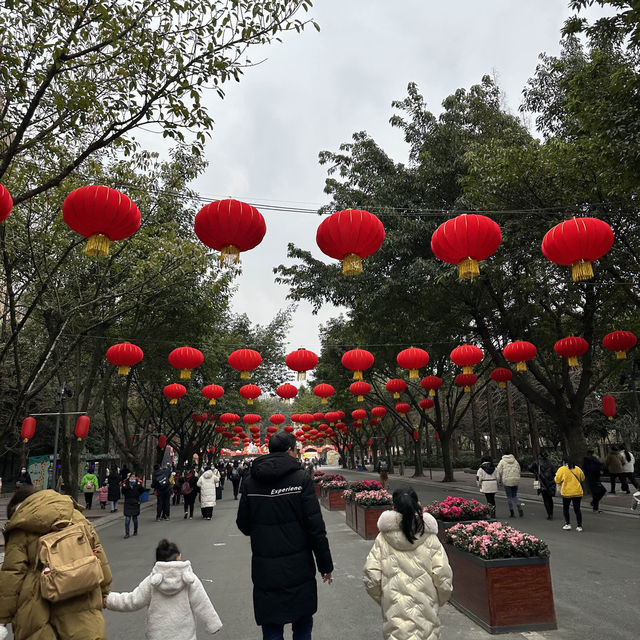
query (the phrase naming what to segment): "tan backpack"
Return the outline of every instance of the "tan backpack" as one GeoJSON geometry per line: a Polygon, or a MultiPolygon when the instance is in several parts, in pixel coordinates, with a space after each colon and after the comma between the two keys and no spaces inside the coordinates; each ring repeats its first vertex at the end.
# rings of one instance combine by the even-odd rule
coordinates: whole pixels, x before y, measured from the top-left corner
{"type": "Polygon", "coordinates": [[[54,522],[54,531],[40,538],[38,556],[42,569],[40,576],[41,597],[52,602],[63,601],[91,591],[99,587],[104,578],[101,564],[92,547],[85,528],[81,523],[73,524],[67,521],[54,522]]]}

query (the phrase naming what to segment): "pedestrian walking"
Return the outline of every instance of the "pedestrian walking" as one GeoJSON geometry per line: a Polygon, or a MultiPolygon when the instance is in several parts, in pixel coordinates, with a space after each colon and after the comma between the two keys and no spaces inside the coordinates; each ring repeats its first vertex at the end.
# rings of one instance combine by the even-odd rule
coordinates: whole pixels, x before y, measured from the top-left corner
{"type": "Polygon", "coordinates": [[[117,506],[121,496],[120,489],[121,484],[116,466],[113,466],[108,476],[108,500],[110,503],[111,509],[111,513],[117,512],[117,506]]]}
{"type": "Polygon", "coordinates": [[[124,464],[120,470],[119,476],[120,478],[121,483],[125,481],[129,476],[130,472],[131,473],[126,464],[124,464]]]}
{"type": "Polygon", "coordinates": [[[622,461],[624,478],[626,482],[626,493],[631,493],[629,489],[629,484],[633,485],[637,492],[638,489],[635,479],[634,474],[635,459],[633,454],[629,451],[624,443],[622,443],[620,449],[620,456],[622,461]]]}
{"type": "Polygon", "coordinates": [[[231,480],[233,487],[234,499],[237,500],[238,496],[239,488],[242,477],[242,471],[237,460],[234,461],[229,472],[228,479],[231,480]]]}
{"type": "Polygon", "coordinates": [[[582,517],[580,504],[582,499],[583,493],[582,482],[586,479],[583,471],[571,461],[571,459],[565,456],[562,460],[562,465],[557,471],[555,477],[555,482],[561,485],[561,494],[563,502],[563,513],[565,521],[564,530],[571,530],[569,507],[572,505],[574,510],[577,522],[576,531],[582,532],[582,517]]]}
{"type": "Polygon", "coordinates": [[[92,505],[93,495],[99,488],[99,483],[97,478],[92,469],[88,467],[80,482],[81,491],[84,493],[86,509],[91,509],[92,505]]]}
{"type": "Polygon", "coordinates": [[[275,433],[269,440],[269,454],[256,459],[243,485],[236,523],[241,532],[251,537],[252,561],[253,600],[256,623],[262,627],[263,640],[282,640],[284,625],[291,623],[295,640],[310,640],[312,636],[313,615],[317,610],[316,564],[324,582],[332,583],[333,565],[324,523],[312,480],[302,469],[297,459],[295,436],[284,431],[275,433]]]}
{"type": "Polygon", "coordinates": [[[382,484],[383,488],[386,488],[388,481],[388,464],[386,460],[382,456],[378,462],[378,466],[377,470],[379,474],[380,483],[382,484]]]}
{"type": "Polygon", "coordinates": [[[5,545],[5,556],[0,572],[0,621],[12,623],[14,637],[18,640],[48,640],[61,639],[106,640],[107,636],[102,612],[103,598],[109,591],[112,578],[108,562],[97,533],[91,524],[81,513],[82,508],[77,505],[71,497],[62,495],[53,490],[39,490],[30,485],[18,489],[10,500],[7,507],[7,522],[4,529],[5,545]],[[100,584],[73,597],[55,602],[45,599],[40,584],[43,567],[40,561],[41,537],[73,525],[79,525],[95,556],[99,560],[102,576],[100,584]]]}
{"type": "Polygon", "coordinates": [[[215,465],[218,472],[220,479],[220,489],[224,491],[224,486],[227,474],[225,462],[221,460],[215,465]]]}
{"type": "Polygon", "coordinates": [[[555,474],[555,470],[545,451],[541,451],[538,460],[533,462],[529,467],[529,471],[534,472],[534,487],[542,498],[547,515],[548,520],[553,520],[553,510],[554,506],[553,501],[556,491],[555,474]]]}
{"type": "Polygon", "coordinates": [[[147,608],[145,639],[150,640],[197,640],[196,625],[201,624],[208,633],[214,634],[222,628],[222,623],[202,583],[192,570],[190,561],[184,560],[176,544],[164,539],[159,542],[156,551],[156,562],[150,574],[131,592],[120,593],[112,592],[105,599],[105,607],[110,610],[127,612],[147,608]]]}
{"type": "Polygon", "coordinates": [[[181,488],[183,479],[181,475],[180,475],[173,471],[174,479],[174,483],[172,487],[172,492],[173,496],[172,501],[172,505],[176,506],[180,504],[181,492],[181,488]]]}
{"type": "Polygon", "coordinates": [[[217,470],[206,467],[204,473],[197,479],[197,486],[200,491],[201,510],[202,518],[211,521],[213,510],[216,504],[216,488],[219,484],[219,475],[217,470]]]}
{"type": "Polygon", "coordinates": [[[98,491],[98,497],[100,505],[101,510],[105,510],[108,499],[108,481],[105,479],[102,485],[98,491]]]}
{"type": "Polygon", "coordinates": [[[383,637],[387,640],[437,640],[440,636],[439,609],[447,603],[452,593],[452,571],[445,552],[437,536],[438,524],[430,514],[423,513],[416,494],[411,487],[396,489],[393,493],[393,510],[383,512],[377,523],[380,531],[366,560],[364,568],[364,583],[368,593],[381,607],[383,622],[383,637]]]}
{"type": "Polygon", "coordinates": [[[591,504],[594,513],[602,513],[599,508],[599,504],[602,499],[608,492],[601,481],[602,462],[595,456],[593,450],[588,450],[587,455],[584,459],[582,467],[590,493],[592,497],[591,504]]]}
{"type": "Polygon", "coordinates": [[[495,510],[495,495],[497,492],[497,479],[496,468],[492,460],[491,456],[487,455],[481,458],[481,465],[476,474],[476,481],[481,493],[483,493],[488,504],[493,506],[495,510]]]}
{"type": "Polygon", "coordinates": [[[181,488],[181,492],[184,502],[184,519],[193,518],[194,507],[197,496],[197,478],[194,470],[186,469],[181,488]]]}
{"type": "Polygon", "coordinates": [[[615,487],[616,478],[619,479],[622,491],[629,493],[628,487],[621,456],[617,446],[616,445],[612,445],[605,461],[605,465],[609,474],[611,487],[610,494],[616,494],[615,487]]]}
{"type": "Polygon", "coordinates": [[[170,508],[171,486],[169,482],[169,469],[160,469],[160,465],[155,464],[152,479],[151,488],[155,489],[157,494],[157,502],[156,521],[170,519],[170,508]]]}
{"type": "Polygon", "coordinates": [[[138,536],[138,517],[140,513],[140,497],[144,490],[142,483],[134,474],[129,474],[129,476],[122,485],[122,495],[124,499],[124,503],[123,512],[125,520],[125,539],[130,538],[130,524],[133,520],[133,536],[138,536]]]}
{"type": "Polygon", "coordinates": [[[26,467],[22,467],[19,474],[15,484],[16,488],[20,488],[24,486],[31,485],[33,484],[29,473],[26,467]]]}
{"type": "Polygon", "coordinates": [[[524,516],[523,506],[518,499],[518,488],[521,475],[521,468],[519,463],[510,451],[505,450],[499,463],[496,468],[498,483],[503,485],[505,492],[510,513],[510,517],[515,517],[514,509],[517,509],[520,517],[524,516]]]}

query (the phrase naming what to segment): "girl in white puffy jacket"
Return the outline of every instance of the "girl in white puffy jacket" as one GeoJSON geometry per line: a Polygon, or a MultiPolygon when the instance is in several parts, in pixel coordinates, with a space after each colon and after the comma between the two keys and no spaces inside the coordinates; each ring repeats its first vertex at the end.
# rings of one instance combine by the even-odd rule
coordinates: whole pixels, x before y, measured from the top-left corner
{"type": "Polygon", "coordinates": [[[381,605],[383,620],[383,635],[386,640],[436,640],[440,638],[439,610],[449,599],[452,592],[452,572],[444,549],[437,537],[438,526],[431,514],[423,513],[416,494],[412,488],[395,489],[393,496],[393,510],[384,512],[378,520],[379,533],[365,563],[364,572],[364,584],[370,596],[381,605]]]}
{"type": "Polygon", "coordinates": [[[156,550],[156,563],[151,572],[132,593],[110,593],[105,599],[105,608],[117,611],[134,611],[148,607],[145,639],[150,640],[197,640],[196,631],[196,622],[202,624],[209,633],[214,634],[222,628],[222,623],[201,582],[193,572],[189,561],[182,561],[180,551],[176,545],[166,540],[161,540],[156,550]]]}

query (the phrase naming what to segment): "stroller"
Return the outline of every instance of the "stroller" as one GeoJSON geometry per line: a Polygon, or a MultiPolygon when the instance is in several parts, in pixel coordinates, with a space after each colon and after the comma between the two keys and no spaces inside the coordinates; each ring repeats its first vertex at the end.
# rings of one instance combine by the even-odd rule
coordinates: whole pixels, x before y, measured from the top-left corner
{"type": "Polygon", "coordinates": [[[636,491],[633,495],[632,497],[632,501],[631,510],[639,514],[640,516],[640,491],[636,491]]]}

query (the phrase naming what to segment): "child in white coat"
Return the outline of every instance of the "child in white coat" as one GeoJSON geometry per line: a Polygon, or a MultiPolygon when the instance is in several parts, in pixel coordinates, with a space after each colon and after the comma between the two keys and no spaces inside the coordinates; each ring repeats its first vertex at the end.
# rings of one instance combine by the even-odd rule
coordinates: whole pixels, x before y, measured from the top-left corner
{"type": "Polygon", "coordinates": [[[193,572],[189,561],[182,561],[180,552],[176,544],[162,539],[156,550],[156,563],[151,572],[132,593],[110,593],[105,599],[105,608],[116,611],[133,611],[148,607],[145,639],[150,640],[197,640],[196,631],[196,622],[200,622],[210,634],[214,634],[222,628],[222,623],[201,582],[193,572]]]}

